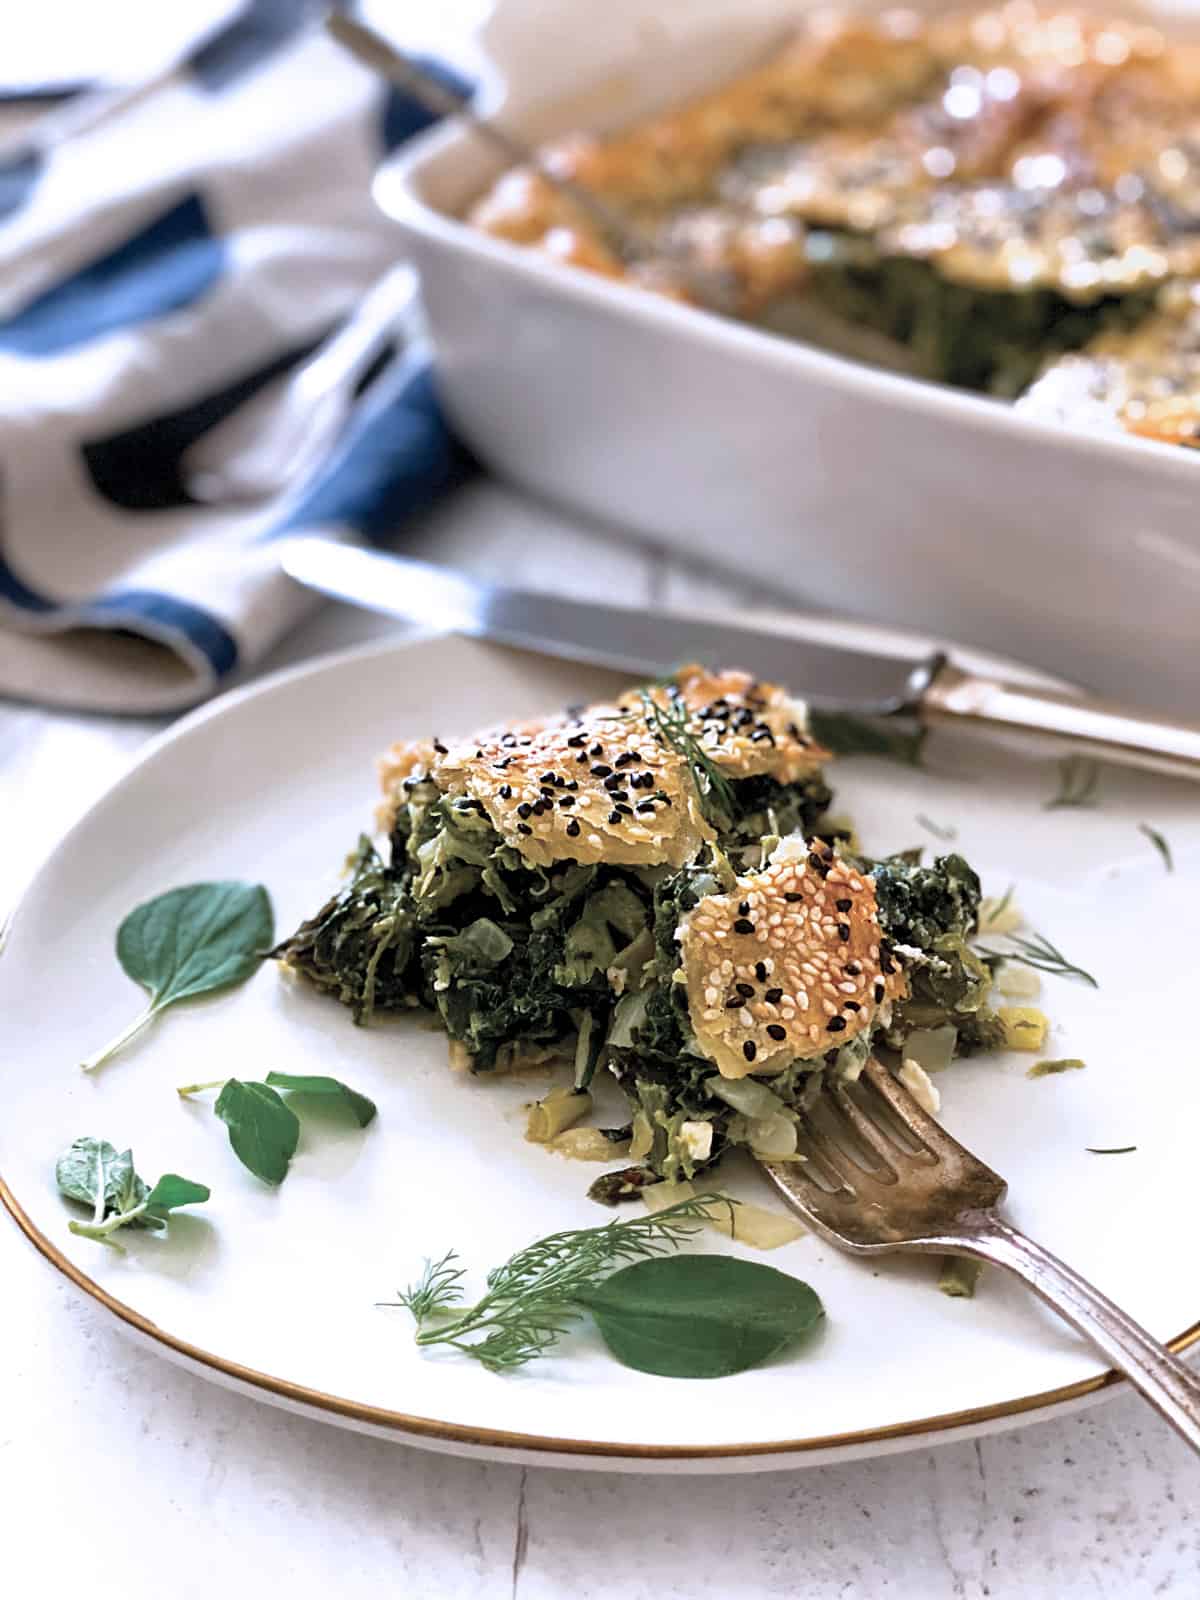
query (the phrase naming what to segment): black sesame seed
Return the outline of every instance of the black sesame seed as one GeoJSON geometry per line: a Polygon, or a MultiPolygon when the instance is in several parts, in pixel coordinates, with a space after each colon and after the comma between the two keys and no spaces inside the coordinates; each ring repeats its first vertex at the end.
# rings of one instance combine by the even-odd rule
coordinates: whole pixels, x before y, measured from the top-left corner
{"type": "Polygon", "coordinates": [[[756,976],[760,982],[765,982],[768,975],[766,967],[764,962],[760,961],[756,963],[755,970],[756,976]]]}
{"type": "Polygon", "coordinates": [[[548,771],[541,774],[540,783],[544,785],[552,785],[555,781],[555,775],[552,771],[548,771]]]}
{"type": "Polygon", "coordinates": [[[638,802],[635,809],[639,813],[648,814],[652,814],[654,810],[654,802],[651,800],[643,800],[638,802]]]}
{"type": "Polygon", "coordinates": [[[577,792],[579,786],[577,780],[571,780],[565,784],[567,790],[573,793],[577,792]]]}
{"type": "Polygon", "coordinates": [[[726,1000],[724,1008],[727,1010],[741,1010],[743,1002],[741,996],[734,996],[726,1000]]]}
{"type": "Polygon", "coordinates": [[[618,813],[622,815],[631,816],[634,814],[633,807],[625,803],[619,803],[615,808],[618,813]]]}
{"type": "Polygon", "coordinates": [[[881,982],[877,982],[874,987],[874,998],[877,1003],[883,1001],[885,990],[885,985],[881,982]]]}
{"type": "Polygon", "coordinates": [[[586,753],[582,752],[576,756],[576,764],[586,764],[588,757],[586,753]]]}
{"type": "Polygon", "coordinates": [[[575,804],[575,800],[572,795],[568,794],[559,797],[558,803],[560,807],[565,809],[571,807],[575,804]]]}
{"type": "Polygon", "coordinates": [[[835,909],[840,912],[844,913],[850,911],[852,907],[852,900],[848,898],[835,900],[835,909]]]}
{"type": "Polygon", "coordinates": [[[448,753],[447,747],[438,739],[433,739],[433,749],[439,754],[444,755],[448,753]]]}
{"type": "Polygon", "coordinates": [[[608,765],[602,764],[595,764],[590,769],[591,775],[601,779],[606,778],[611,775],[612,769],[608,765]]]}
{"type": "Polygon", "coordinates": [[[582,747],[586,742],[586,734],[578,734],[567,738],[566,743],[569,747],[576,748],[582,747]]]}
{"type": "Polygon", "coordinates": [[[517,825],[517,830],[520,834],[528,836],[532,834],[532,828],[526,823],[520,821],[517,825]]]}
{"type": "Polygon", "coordinates": [[[781,987],[773,987],[765,992],[764,998],[768,1004],[777,1004],[782,999],[783,991],[781,987]]]}
{"type": "Polygon", "coordinates": [[[750,909],[749,902],[744,900],[738,905],[738,911],[741,916],[748,916],[750,909]]]}
{"type": "Polygon", "coordinates": [[[626,751],[616,758],[614,764],[615,768],[622,768],[635,763],[638,758],[635,752],[630,751],[626,751]]]}
{"type": "Polygon", "coordinates": [[[566,831],[569,837],[578,837],[581,831],[580,825],[577,819],[573,818],[568,820],[566,831]]]}
{"type": "Polygon", "coordinates": [[[795,903],[800,901],[804,898],[801,892],[786,892],[783,897],[786,903],[795,903]]]}
{"type": "Polygon", "coordinates": [[[742,982],[738,982],[735,986],[739,994],[747,998],[753,997],[755,991],[753,986],[748,983],[742,982]]]}
{"type": "Polygon", "coordinates": [[[517,808],[518,816],[526,820],[531,814],[532,808],[530,804],[522,802],[517,808]]]}
{"type": "Polygon", "coordinates": [[[851,962],[846,965],[844,969],[845,973],[850,976],[858,976],[861,971],[860,965],[856,962],[851,962]]]}
{"type": "Polygon", "coordinates": [[[827,1027],[827,1031],[832,1032],[837,1032],[844,1031],[846,1027],[846,1020],[842,1017],[836,1016],[828,1020],[827,1027]]]}
{"type": "Polygon", "coordinates": [[[597,758],[603,754],[603,745],[596,741],[590,748],[590,755],[597,758]]]}
{"type": "Polygon", "coordinates": [[[881,953],[880,960],[880,969],[886,975],[890,975],[894,973],[895,969],[895,963],[886,955],[881,953]]]}
{"type": "Polygon", "coordinates": [[[609,825],[615,825],[620,823],[622,816],[620,811],[613,809],[610,813],[608,819],[609,825]]]}
{"type": "Polygon", "coordinates": [[[809,865],[817,872],[822,879],[828,878],[829,868],[821,857],[815,853],[811,853],[808,858],[809,865]]]}
{"type": "Polygon", "coordinates": [[[856,1012],[861,1011],[861,1006],[859,1002],[851,1000],[847,1000],[844,1004],[843,1009],[847,1011],[856,1012]]]}
{"type": "Polygon", "coordinates": [[[497,791],[499,797],[503,799],[507,799],[511,797],[512,793],[511,785],[506,783],[500,786],[497,791]]]}
{"type": "Polygon", "coordinates": [[[849,942],[851,931],[849,925],[845,923],[839,923],[837,926],[838,937],[844,942],[849,942]]]}
{"type": "Polygon", "coordinates": [[[740,934],[752,934],[755,930],[754,925],[748,918],[741,917],[733,922],[733,932],[740,934]]]}
{"type": "Polygon", "coordinates": [[[769,741],[774,747],[775,741],[773,734],[769,728],[763,725],[751,735],[751,742],[758,742],[769,741]]]}
{"type": "Polygon", "coordinates": [[[773,1023],[767,1025],[766,1031],[771,1038],[777,1041],[783,1041],[786,1037],[786,1029],[780,1024],[773,1023]]]}
{"type": "Polygon", "coordinates": [[[497,759],[492,765],[498,770],[505,770],[511,762],[511,757],[506,756],[497,759]]]}
{"type": "Polygon", "coordinates": [[[752,1040],[748,1040],[743,1043],[743,1055],[747,1061],[752,1061],[756,1058],[757,1050],[756,1045],[752,1040]]]}

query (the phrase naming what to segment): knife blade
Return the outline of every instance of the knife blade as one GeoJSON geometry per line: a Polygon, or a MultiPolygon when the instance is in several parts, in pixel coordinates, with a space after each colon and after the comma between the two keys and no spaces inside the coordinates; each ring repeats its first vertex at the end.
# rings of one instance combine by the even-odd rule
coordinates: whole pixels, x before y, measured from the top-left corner
{"type": "Polygon", "coordinates": [[[926,726],[952,726],[971,734],[1051,740],[1057,749],[1200,781],[1200,725],[1186,724],[1115,703],[1001,680],[964,670],[941,651],[908,658],[845,648],[813,639],[769,621],[750,627],[702,616],[597,603],[485,583],[454,571],[317,536],[298,536],[279,543],[283,572],[313,591],[400,619],[587,663],[610,666],[636,676],[659,676],[693,660],[714,667],[738,667],[785,686],[815,709],[877,717],[909,716],[926,726]]]}
{"type": "Polygon", "coordinates": [[[282,567],[292,578],[330,597],[410,621],[647,677],[661,676],[692,660],[736,665],[766,680],[783,683],[813,706],[885,716],[913,708],[942,661],[939,653],[914,660],[832,647],[768,625],[751,628],[692,615],[581,601],[555,594],[490,585],[449,569],[315,537],[290,539],[282,551],[282,567]]]}

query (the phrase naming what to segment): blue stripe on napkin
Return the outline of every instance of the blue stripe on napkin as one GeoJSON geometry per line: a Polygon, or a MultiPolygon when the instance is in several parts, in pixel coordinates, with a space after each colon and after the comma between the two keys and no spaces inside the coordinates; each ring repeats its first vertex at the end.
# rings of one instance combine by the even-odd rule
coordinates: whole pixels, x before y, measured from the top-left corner
{"type": "Polygon", "coordinates": [[[319,337],[290,348],[258,368],[172,412],[159,414],[104,438],[83,442],[80,447],[86,470],[97,493],[112,504],[130,512],[159,511],[198,503],[187,493],[183,473],[183,456],[191,446],[266,386],[289,371],[317,350],[332,330],[325,330],[319,337]]]}
{"type": "Polygon", "coordinates": [[[22,356],[48,358],[122,328],[134,326],[194,302],[207,292],[220,276],[226,251],[226,240],[214,235],[201,196],[193,192],[120,244],[29,302],[22,310],[0,323],[0,347],[22,356]]]}
{"type": "Polygon", "coordinates": [[[323,527],[349,528],[373,540],[393,537],[404,520],[431,505],[441,494],[473,469],[472,459],[450,433],[434,389],[430,367],[424,358],[400,357],[392,373],[377,380],[364,411],[328,467],[283,522],[265,536],[272,539],[302,530],[323,527]]]}
{"type": "Polygon", "coordinates": [[[0,161],[0,221],[14,214],[27,204],[37,186],[44,167],[44,158],[40,152],[34,149],[25,149],[0,161]]]}

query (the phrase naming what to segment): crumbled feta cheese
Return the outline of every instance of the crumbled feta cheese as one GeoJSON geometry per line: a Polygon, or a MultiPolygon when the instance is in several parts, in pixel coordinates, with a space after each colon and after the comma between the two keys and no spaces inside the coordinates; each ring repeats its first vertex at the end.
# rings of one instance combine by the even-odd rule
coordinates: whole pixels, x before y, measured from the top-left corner
{"type": "Polygon", "coordinates": [[[678,1134],[678,1143],[682,1150],[694,1161],[703,1161],[708,1159],[711,1153],[713,1134],[713,1126],[711,1122],[701,1120],[681,1122],[678,1134]]]}
{"type": "Polygon", "coordinates": [[[897,1075],[901,1083],[907,1088],[919,1105],[931,1115],[935,1115],[939,1112],[941,1104],[940,1093],[925,1070],[913,1059],[904,1059],[897,1075]]]}

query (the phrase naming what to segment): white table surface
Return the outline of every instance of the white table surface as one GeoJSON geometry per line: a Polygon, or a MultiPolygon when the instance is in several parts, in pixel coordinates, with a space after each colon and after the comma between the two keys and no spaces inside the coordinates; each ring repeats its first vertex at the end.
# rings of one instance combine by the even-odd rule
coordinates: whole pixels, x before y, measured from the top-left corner
{"type": "MultiPolygon", "coordinates": [[[[64,1596],[240,1600],[267,1581],[289,1600],[379,1600],[379,1596],[660,1600],[704,1595],[992,1600],[1061,1600],[1200,1595],[1200,1463],[1128,1393],[1082,1414],[979,1440],[844,1466],[767,1475],[645,1478],[501,1466],[431,1454],[302,1419],[196,1379],[127,1341],[96,1305],[79,1300],[0,1216],[0,1593],[29,1600],[64,1596]]],[[[587,531],[492,485],[475,485],[429,516],[405,548],[511,581],[652,604],[727,603],[731,589],[652,550],[587,531]]],[[[0,905],[8,901],[33,864],[166,720],[73,716],[0,703],[0,905]]],[[[329,606],[280,649],[272,667],[391,630],[394,625],[329,606]]],[[[769,595],[734,592],[748,606],[769,595]]]]}

